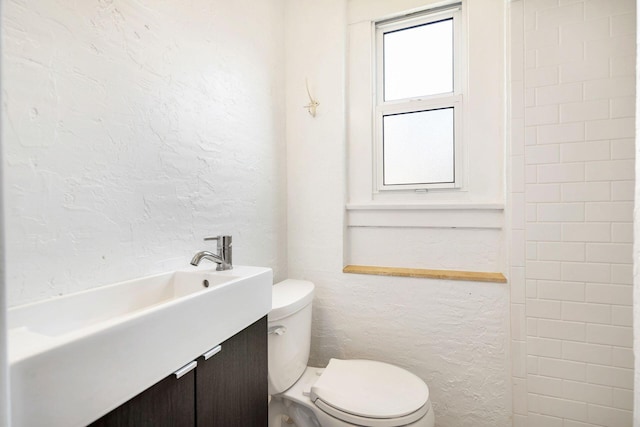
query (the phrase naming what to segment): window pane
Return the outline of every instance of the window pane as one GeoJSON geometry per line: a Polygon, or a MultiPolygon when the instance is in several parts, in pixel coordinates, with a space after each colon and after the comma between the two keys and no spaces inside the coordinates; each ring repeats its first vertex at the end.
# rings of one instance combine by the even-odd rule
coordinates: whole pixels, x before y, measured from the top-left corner
{"type": "Polygon", "coordinates": [[[453,19],[440,21],[384,34],[384,97],[386,101],[451,92],[453,91],[453,19]]]}
{"type": "Polygon", "coordinates": [[[444,183],[454,183],[454,108],[441,109],[383,116],[383,181],[385,185],[444,183]]]}

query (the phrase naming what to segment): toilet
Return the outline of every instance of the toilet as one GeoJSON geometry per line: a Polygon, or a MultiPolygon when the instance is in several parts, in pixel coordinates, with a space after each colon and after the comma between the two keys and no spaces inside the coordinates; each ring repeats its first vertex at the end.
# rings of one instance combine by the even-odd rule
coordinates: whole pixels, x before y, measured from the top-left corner
{"type": "Polygon", "coordinates": [[[268,373],[270,401],[269,406],[269,427],[289,427],[291,421],[298,427],[348,427],[355,426],[378,427],[433,427],[435,418],[429,397],[429,388],[420,378],[405,370],[390,364],[368,360],[349,360],[331,359],[326,368],[307,367],[310,347],[311,317],[314,286],[310,281],[288,279],[272,286],[272,308],[268,316],[268,373]]]}

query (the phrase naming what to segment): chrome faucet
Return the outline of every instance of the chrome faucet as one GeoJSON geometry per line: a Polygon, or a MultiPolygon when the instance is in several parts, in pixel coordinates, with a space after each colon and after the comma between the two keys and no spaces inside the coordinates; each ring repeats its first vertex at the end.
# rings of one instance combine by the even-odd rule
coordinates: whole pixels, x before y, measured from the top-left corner
{"type": "Polygon", "coordinates": [[[206,259],[218,264],[216,268],[217,271],[230,270],[233,268],[232,261],[232,236],[228,235],[219,235],[221,236],[203,238],[206,241],[217,240],[217,254],[207,251],[201,251],[195,254],[190,263],[195,266],[199,265],[202,259],[206,259]]]}

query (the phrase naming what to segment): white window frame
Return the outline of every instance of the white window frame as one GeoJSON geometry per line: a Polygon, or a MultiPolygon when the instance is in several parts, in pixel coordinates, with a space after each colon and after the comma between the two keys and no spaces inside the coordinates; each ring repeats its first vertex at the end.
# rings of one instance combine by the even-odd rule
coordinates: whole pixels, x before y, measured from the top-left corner
{"type": "Polygon", "coordinates": [[[373,116],[374,130],[374,172],[375,192],[398,191],[424,191],[432,189],[459,189],[463,187],[463,166],[464,162],[463,149],[463,96],[466,79],[462,71],[466,69],[466,52],[464,48],[463,19],[461,2],[429,10],[402,17],[373,23],[374,45],[374,92],[375,96],[373,116]],[[383,135],[383,119],[385,115],[398,114],[442,109],[453,108],[454,112],[454,159],[454,171],[453,182],[409,184],[384,184],[383,135]],[[453,92],[389,101],[384,101],[384,51],[383,36],[387,33],[446,20],[453,20],[453,92]]]}

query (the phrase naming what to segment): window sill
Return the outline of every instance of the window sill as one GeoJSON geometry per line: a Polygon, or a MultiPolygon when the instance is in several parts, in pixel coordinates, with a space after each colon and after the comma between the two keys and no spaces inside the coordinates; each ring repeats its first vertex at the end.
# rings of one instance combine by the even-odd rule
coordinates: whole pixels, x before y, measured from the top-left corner
{"type": "Polygon", "coordinates": [[[357,204],[347,204],[345,209],[349,211],[354,210],[496,210],[500,211],[504,210],[504,204],[500,203],[416,203],[363,203],[357,204]]]}
{"type": "Polygon", "coordinates": [[[472,228],[501,229],[503,225],[504,204],[495,203],[447,203],[414,204],[408,203],[400,204],[363,203],[365,204],[346,204],[347,218],[347,226],[352,227],[416,227],[439,228],[472,228]]]}
{"type": "Polygon", "coordinates": [[[410,268],[386,267],[372,266],[348,265],[343,268],[343,273],[356,274],[363,274],[389,276],[451,280],[501,283],[507,283],[507,279],[502,273],[492,272],[459,271],[451,270],[420,269],[410,268]]]}

